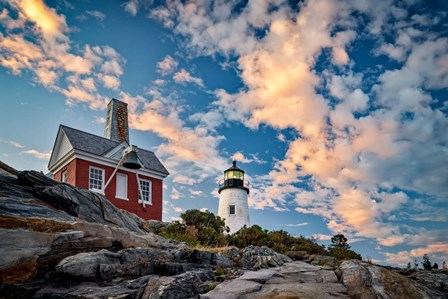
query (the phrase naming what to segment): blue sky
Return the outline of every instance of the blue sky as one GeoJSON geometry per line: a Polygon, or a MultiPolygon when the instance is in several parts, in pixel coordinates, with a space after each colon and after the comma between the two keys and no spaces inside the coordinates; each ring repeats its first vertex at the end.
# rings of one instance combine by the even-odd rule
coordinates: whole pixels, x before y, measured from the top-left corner
{"type": "Polygon", "coordinates": [[[216,182],[234,157],[247,173],[252,186],[249,199],[251,222],[268,229],[284,229],[294,235],[315,236],[324,244],[335,233],[345,233],[355,250],[379,263],[404,265],[426,253],[439,264],[448,258],[447,198],[448,194],[448,33],[448,13],[445,1],[329,1],[158,1],[142,0],[120,1],[82,1],[2,0],[0,4],[0,159],[18,169],[35,169],[45,171],[59,123],[102,136],[106,104],[113,97],[128,102],[130,110],[131,143],[155,151],[170,171],[164,192],[164,220],[176,219],[182,211],[193,208],[217,211],[218,202],[216,182]]]}

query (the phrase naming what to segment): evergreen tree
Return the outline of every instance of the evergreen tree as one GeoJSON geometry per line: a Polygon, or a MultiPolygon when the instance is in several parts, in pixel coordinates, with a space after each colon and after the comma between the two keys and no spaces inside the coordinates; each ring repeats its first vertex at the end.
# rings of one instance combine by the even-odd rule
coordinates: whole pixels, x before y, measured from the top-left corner
{"type": "Polygon", "coordinates": [[[424,254],[423,256],[423,260],[422,265],[425,270],[431,270],[432,268],[431,263],[427,254],[424,254]]]}
{"type": "Polygon", "coordinates": [[[361,255],[360,255],[349,249],[351,248],[349,244],[347,242],[347,238],[342,234],[337,234],[332,237],[331,240],[332,243],[328,248],[330,255],[334,257],[339,260],[354,259],[362,259],[361,255]]]}
{"type": "Polygon", "coordinates": [[[336,234],[338,235],[334,235],[331,239],[331,243],[333,243],[329,246],[330,250],[332,248],[344,249],[348,250],[351,248],[349,244],[346,242],[348,241],[346,237],[342,234],[336,234]]]}
{"type": "Polygon", "coordinates": [[[435,262],[432,267],[432,269],[433,269],[437,270],[438,268],[438,264],[435,262]]]}
{"type": "Polygon", "coordinates": [[[417,270],[418,268],[418,264],[417,259],[414,259],[414,270],[417,270]]]}
{"type": "Polygon", "coordinates": [[[408,262],[407,266],[407,270],[410,270],[412,266],[411,263],[412,262],[408,262]]]}

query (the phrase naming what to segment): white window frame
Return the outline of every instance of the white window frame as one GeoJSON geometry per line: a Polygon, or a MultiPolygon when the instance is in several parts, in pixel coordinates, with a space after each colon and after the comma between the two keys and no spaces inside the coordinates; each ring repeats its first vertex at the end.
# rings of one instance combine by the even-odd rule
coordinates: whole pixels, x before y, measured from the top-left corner
{"type": "MultiPolygon", "coordinates": [[[[149,183],[149,196],[148,200],[145,199],[143,200],[145,204],[152,205],[152,181],[144,179],[139,179],[139,186],[141,190],[141,191],[145,196],[145,190],[143,190],[141,182],[149,183]]],[[[138,199],[139,203],[142,203],[142,199],[140,195],[140,190],[138,190],[138,199]]]]}
{"type": "Polygon", "coordinates": [[[117,173],[116,176],[116,196],[114,197],[124,200],[128,200],[128,175],[126,174],[121,173],[117,173]],[[126,196],[124,197],[118,195],[118,176],[126,177],[125,178],[125,192],[126,196]]]}
{"type": "Polygon", "coordinates": [[[105,169],[100,168],[92,166],[89,166],[89,190],[95,192],[99,193],[104,194],[105,176],[105,169]],[[91,177],[91,170],[93,169],[101,171],[102,175],[101,189],[92,188],[91,185],[91,181],[90,183],[91,177]]]}
{"type": "MultiPolygon", "coordinates": [[[[62,171],[61,176],[61,182],[67,183],[67,176],[68,172],[66,168],[65,170],[62,171]]],[[[90,177],[90,174],[89,175],[90,177]]]]}

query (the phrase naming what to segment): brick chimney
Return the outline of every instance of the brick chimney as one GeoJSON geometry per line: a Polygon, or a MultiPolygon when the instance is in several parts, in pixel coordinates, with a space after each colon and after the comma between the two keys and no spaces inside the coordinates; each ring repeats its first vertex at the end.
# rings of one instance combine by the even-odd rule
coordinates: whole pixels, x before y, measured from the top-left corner
{"type": "Polygon", "coordinates": [[[116,99],[113,99],[109,102],[108,107],[106,125],[104,133],[104,137],[112,140],[121,142],[126,141],[129,145],[129,135],[128,120],[127,103],[122,102],[116,99]]]}

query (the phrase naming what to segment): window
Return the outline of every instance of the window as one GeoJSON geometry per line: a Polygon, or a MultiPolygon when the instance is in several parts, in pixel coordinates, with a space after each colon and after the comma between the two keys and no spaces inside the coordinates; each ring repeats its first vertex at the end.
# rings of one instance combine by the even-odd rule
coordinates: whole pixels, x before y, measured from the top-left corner
{"type": "Polygon", "coordinates": [[[128,200],[127,183],[127,175],[118,173],[116,177],[116,197],[119,198],[128,200]]]}
{"type": "Polygon", "coordinates": [[[235,213],[235,205],[229,205],[229,213],[230,215],[234,215],[235,213]]]}
{"type": "Polygon", "coordinates": [[[98,192],[103,193],[104,181],[104,169],[102,169],[94,167],[90,167],[89,184],[89,190],[95,191],[98,192]]]}
{"type": "Polygon", "coordinates": [[[141,195],[143,196],[143,199],[146,204],[152,204],[152,195],[151,188],[152,186],[151,181],[140,179],[140,184],[141,194],[139,191],[139,202],[143,201],[142,200],[141,195]]]}
{"type": "Polygon", "coordinates": [[[62,182],[66,183],[67,181],[67,170],[64,170],[61,174],[61,182],[62,182]]]}
{"type": "Polygon", "coordinates": [[[227,171],[225,174],[225,179],[238,179],[243,180],[244,178],[244,173],[240,171],[235,170],[233,171],[227,171]]]}

